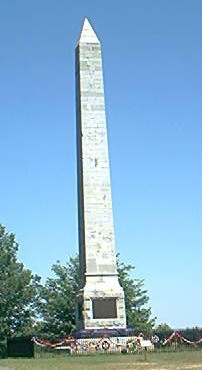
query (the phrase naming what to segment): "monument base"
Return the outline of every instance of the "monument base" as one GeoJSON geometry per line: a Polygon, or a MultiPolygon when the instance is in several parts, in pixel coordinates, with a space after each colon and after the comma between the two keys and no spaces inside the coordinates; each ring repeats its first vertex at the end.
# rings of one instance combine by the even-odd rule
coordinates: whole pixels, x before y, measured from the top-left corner
{"type": "Polygon", "coordinates": [[[107,329],[109,328],[101,329],[77,329],[79,330],[76,329],[71,332],[71,336],[72,336],[77,339],[79,338],[82,339],[96,338],[113,337],[133,337],[135,334],[136,333],[134,329],[127,327],[129,328],[119,329],[107,329]]]}
{"type": "Polygon", "coordinates": [[[87,276],[84,288],[79,291],[77,295],[77,329],[80,330],[94,331],[105,330],[113,331],[126,330],[125,302],[123,289],[119,284],[117,275],[99,276],[87,276]]]}

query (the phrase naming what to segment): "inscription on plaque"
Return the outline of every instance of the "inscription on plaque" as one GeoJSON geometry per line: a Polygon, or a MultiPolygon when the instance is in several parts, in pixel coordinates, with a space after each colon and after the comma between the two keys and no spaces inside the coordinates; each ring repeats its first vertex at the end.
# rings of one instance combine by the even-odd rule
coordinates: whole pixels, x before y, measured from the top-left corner
{"type": "Polygon", "coordinates": [[[117,318],[117,302],[116,298],[97,298],[92,300],[93,315],[93,319],[102,319],[117,318]]]}

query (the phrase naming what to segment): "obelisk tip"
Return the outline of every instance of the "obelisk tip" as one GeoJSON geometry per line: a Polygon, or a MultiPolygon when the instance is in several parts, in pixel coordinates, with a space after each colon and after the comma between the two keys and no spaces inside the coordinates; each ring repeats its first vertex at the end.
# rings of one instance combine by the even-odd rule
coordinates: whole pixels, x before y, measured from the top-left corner
{"type": "Polygon", "coordinates": [[[95,32],[88,19],[86,17],[84,20],[82,29],[80,35],[78,43],[100,43],[98,38],[95,32]]]}

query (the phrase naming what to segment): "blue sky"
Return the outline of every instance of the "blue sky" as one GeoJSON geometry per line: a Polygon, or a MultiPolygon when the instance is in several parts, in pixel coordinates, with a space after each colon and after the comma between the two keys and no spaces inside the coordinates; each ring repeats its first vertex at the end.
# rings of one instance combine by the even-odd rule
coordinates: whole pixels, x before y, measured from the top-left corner
{"type": "Polygon", "coordinates": [[[64,264],[70,256],[75,256],[78,250],[77,223],[75,113],[75,89],[74,52],[84,17],[88,17],[102,43],[109,142],[116,241],[116,249],[125,263],[130,262],[136,266],[134,277],[145,279],[153,315],[158,317],[157,323],[165,322],[175,328],[202,326],[202,278],[201,273],[202,251],[202,45],[202,2],[198,0],[128,0],[124,1],[106,0],[11,0],[0,2],[0,156],[1,160],[0,203],[0,222],[15,234],[20,246],[19,257],[27,267],[45,278],[51,275],[51,267],[58,259],[64,264]]]}

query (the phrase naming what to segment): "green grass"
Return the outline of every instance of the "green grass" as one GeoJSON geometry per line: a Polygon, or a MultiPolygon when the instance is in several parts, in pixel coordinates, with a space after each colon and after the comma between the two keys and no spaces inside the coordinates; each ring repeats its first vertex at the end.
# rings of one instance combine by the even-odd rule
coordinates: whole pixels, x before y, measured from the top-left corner
{"type": "Polygon", "coordinates": [[[108,354],[76,356],[69,356],[59,355],[51,358],[21,359],[4,359],[0,360],[0,368],[3,367],[13,370],[145,370],[202,370],[202,350],[198,351],[190,351],[171,353],[173,352],[163,353],[149,353],[145,363],[144,354],[108,354]]]}

